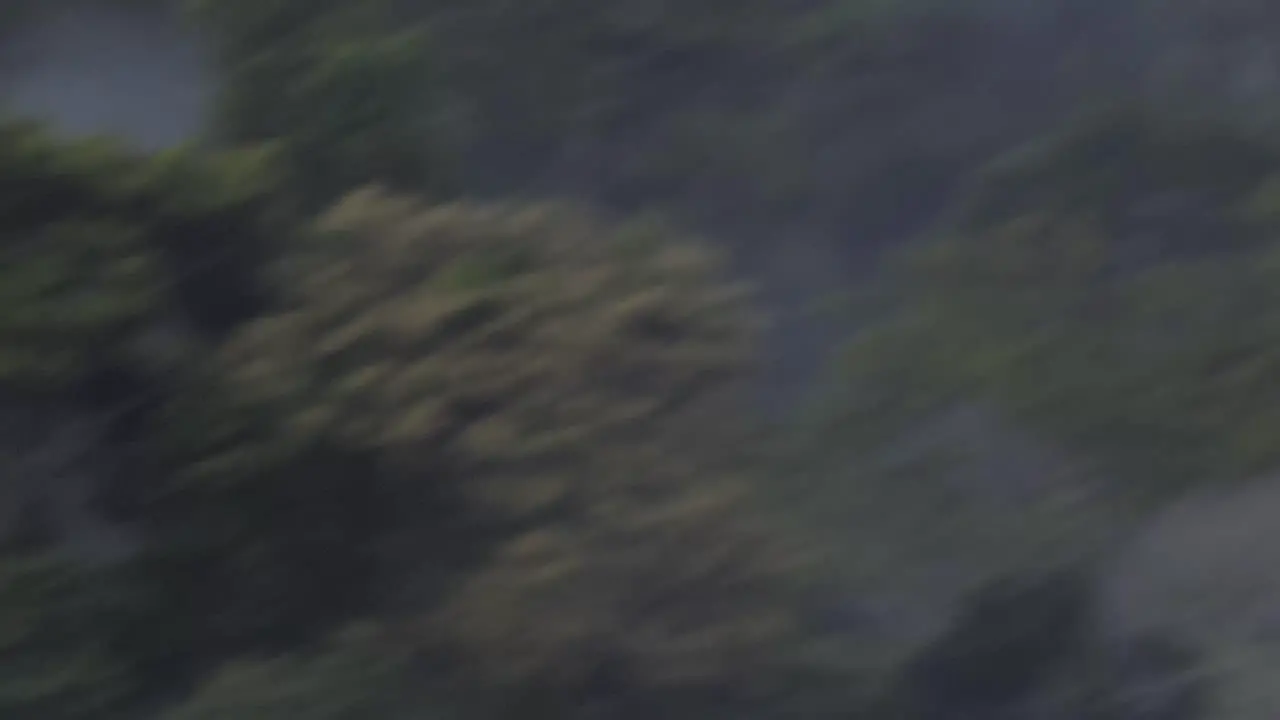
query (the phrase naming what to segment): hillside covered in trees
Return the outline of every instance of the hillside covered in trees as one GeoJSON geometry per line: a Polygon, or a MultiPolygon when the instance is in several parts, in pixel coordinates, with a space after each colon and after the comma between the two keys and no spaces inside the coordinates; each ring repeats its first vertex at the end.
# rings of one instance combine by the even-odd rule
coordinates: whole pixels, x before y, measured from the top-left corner
{"type": "Polygon", "coordinates": [[[458,720],[784,718],[895,720],[1274,720],[1280,708],[1280,398],[1280,186],[1280,6],[1255,0],[810,0],[386,0],[10,0],[0,5],[0,566],[0,716],[20,720],[458,720]]]}

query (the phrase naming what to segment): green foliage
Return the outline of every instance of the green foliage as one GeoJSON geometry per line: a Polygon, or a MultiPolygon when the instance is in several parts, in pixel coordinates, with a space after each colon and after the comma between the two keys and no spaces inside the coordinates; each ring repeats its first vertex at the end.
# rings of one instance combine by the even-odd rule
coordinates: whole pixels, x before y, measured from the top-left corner
{"type": "Polygon", "coordinates": [[[597,682],[610,683],[614,692],[658,693],[676,688],[718,687],[764,693],[774,687],[771,680],[795,662],[800,630],[795,593],[802,556],[796,547],[779,542],[777,527],[770,527],[741,493],[742,481],[707,474],[706,469],[656,450],[646,453],[630,448],[597,461],[592,478],[598,498],[586,499],[579,513],[511,539],[447,601],[432,626],[484,675],[582,692],[597,682]]]}
{"type": "Polygon", "coordinates": [[[102,359],[94,354],[113,343],[130,325],[145,319],[158,303],[160,285],[146,255],[139,252],[137,236],[126,229],[106,223],[88,224],[65,222],[21,234],[21,242],[30,246],[7,249],[8,261],[0,275],[0,305],[6,310],[0,319],[1,375],[7,381],[28,390],[65,384],[83,378],[92,364],[102,359]]]}
{"type": "Polygon", "coordinates": [[[212,674],[188,700],[163,715],[164,720],[354,720],[400,717],[391,713],[404,698],[400,697],[407,658],[378,628],[358,627],[342,634],[318,649],[295,655],[262,660],[241,660],[233,662],[212,674]]]}
{"type": "MultiPolygon", "coordinates": [[[[1242,477],[1273,467],[1276,425],[1261,398],[1269,396],[1273,245],[1257,205],[1275,166],[1268,149],[1211,134],[1179,134],[1125,121],[1115,125],[1099,125],[1056,146],[997,165],[987,173],[951,225],[903,257],[898,309],[877,329],[855,343],[845,361],[859,387],[888,382],[871,396],[898,403],[899,417],[965,397],[987,400],[1124,478],[1127,491],[1172,490],[1190,482],[1242,477]],[[1153,200],[1166,204],[1142,216],[1153,200]]],[[[879,406],[864,401],[860,417],[879,406]]]]}
{"type": "Polygon", "coordinates": [[[111,614],[122,609],[119,598],[109,596],[110,584],[46,557],[6,557],[0,565],[0,712],[12,717],[39,717],[54,720],[71,720],[108,717],[136,688],[127,659],[117,654],[115,633],[121,619],[111,614]]]}
{"type": "MultiPolygon", "coordinates": [[[[89,442],[121,466],[66,478],[54,472],[47,483],[89,483],[82,491],[141,511],[148,540],[184,540],[165,531],[194,517],[176,512],[173,487],[162,490],[149,471],[179,454],[145,433],[143,405],[173,380],[195,395],[209,392],[193,360],[202,345],[258,309],[263,297],[256,274],[286,218],[275,211],[273,157],[258,150],[207,156],[183,148],[147,158],[134,156],[104,140],[61,143],[33,125],[0,124],[0,332],[0,383],[6,394],[42,408],[44,402],[67,405],[72,413],[106,410],[103,434],[124,432],[152,457],[128,465],[129,486],[117,487],[126,454],[98,437],[89,442]]],[[[171,635],[136,626],[138,607],[147,608],[155,628],[171,629],[189,607],[176,590],[189,567],[150,565],[155,574],[124,570],[135,607],[125,616],[112,616],[99,593],[115,586],[115,579],[65,569],[61,585],[31,572],[3,587],[64,593],[85,617],[50,620],[66,624],[67,634],[34,636],[26,656],[4,664],[25,672],[43,650],[68,653],[67,678],[16,679],[12,693],[33,693],[31,702],[51,706],[96,703],[99,691],[91,674],[78,689],[76,673],[97,673],[90,660],[126,677],[137,667],[208,649],[194,645],[179,651],[156,647],[192,637],[176,632],[171,635]],[[105,648],[82,625],[108,636],[128,636],[105,648]],[[49,683],[42,689],[22,689],[37,681],[49,683]]],[[[5,622],[26,623],[28,610],[15,606],[0,609],[5,622]]],[[[62,613],[62,597],[47,600],[49,613],[62,613]]],[[[96,705],[83,711],[84,717],[102,717],[106,709],[96,705]]],[[[213,423],[201,430],[208,443],[216,441],[213,423]]],[[[116,694],[155,689],[141,682],[116,694]]],[[[170,681],[182,667],[163,667],[170,681]]],[[[41,493],[80,492],[51,486],[41,493]]],[[[5,478],[14,488],[30,478],[5,478]]],[[[207,526],[188,522],[190,532],[207,526]]],[[[192,423],[210,419],[192,414],[192,423]]]]}
{"type": "Polygon", "coordinates": [[[504,506],[515,516],[541,512],[576,492],[555,462],[646,427],[651,429],[732,383],[749,347],[751,320],[742,310],[740,288],[715,282],[715,263],[696,246],[666,241],[659,228],[640,225],[614,227],[587,212],[564,206],[450,205],[427,209],[410,200],[367,191],[349,197],[321,221],[322,237],[284,265],[285,311],[252,324],[225,349],[227,368],[246,391],[288,407],[287,427],[303,435],[329,434],[423,471],[446,461],[453,474],[468,478],[464,493],[504,506]]]}
{"type": "Polygon", "coordinates": [[[797,629],[786,598],[796,555],[756,522],[735,481],[716,459],[738,424],[726,399],[747,364],[753,321],[739,287],[721,280],[714,258],[659,223],[613,223],[571,204],[423,206],[413,200],[368,189],[349,197],[321,219],[317,234],[280,266],[284,308],[247,328],[226,346],[222,360],[233,387],[280,410],[279,426],[301,438],[329,438],[374,454],[411,524],[429,504],[444,504],[448,521],[407,551],[420,559],[417,571],[438,576],[451,565],[465,572],[460,586],[446,583],[439,612],[431,612],[420,641],[452,650],[483,678],[551,687],[570,696],[588,691],[602,671],[621,689],[721,682],[744,688],[782,654],[797,629]]]}
{"type": "MultiPolygon", "coordinates": [[[[406,686],[427,681],[404,648],[433,650],[487,691],[515,686],[557,711],[609,696],[619,714],[729,714],[708,697],[764,702],[797,678],[804,629],[796,594],[816,573],[804,548],[759,512],[738,459],[755,458],[736,393],[748,381],[756,318],[715,257],[662,223],[616,222],[576,204],[499,202],[428,205],[392,192],[350,189],[374,183],[429,196],[449,188],[441,146],[467,154],[470,189],[564,188],[629,207],[655,201],[772,238],[769,220],[847,237],[866,226],[896,237],[920,200],[1027,121],[1004,107],[1026,80],[987,72],[1009,54],[973,52],[1010,39],[977,21],[1007,12],[992,3],[876,2],[487,0],[387,4],[369,0],[198,0],[191,9],[213,39],[224,78],[215,140],[256,150],[134,158],[97,142],[64,147],[28,127],[0,126],[0,390],[73,392],[105,366],[158,376],[143,341],[163,318],[204,342],[182,343],[150,413],[121,445],[118,495],[150,546],[129,577],[144,596],[127,620],[110,616],[104,578],[15,563],[0,568],[0,709],[16,716],[98,717],[154,669],[172,684],[219,664],[172,720],[395,717],[406,686]],[[336,627],[391,607],[388,629],[307,648],[336,627]],[[276,203],[283,193],[309,211],[341,201],[302,233],[276,203]],[[973,94],[966,70],[1003,84],[997,113],[973,94]]],[[[1104,466],[1118,483],[1150,489],[1253,474],[1280,461],[1280,417],[1272,406],[1277,372],[1276,148],[1231,133],[1121,113],[1003,158],[980,174],[938,235],[899,258],[892,311],[850,345],[848,393],[826,392],[846,421],[836,438],[865,457],[812,497],[858,547],[832,552],[848,577],[896,571],[917,594],[978,584],[993,569],[1079,551],[1073,534],[1101,526],[1082,489],[997,507],[955,487],[977,472],[940,453],[919,464],[904,436],[933,430],[917,422],[957,404],[984,407],[1104,466]],[[961,578],[922,587],[939,565],[961,578]]],[[[1012,598],[990,593],[907,672],[907,693],[945,717],[978,695],[1010,695],[1009,678],[1059,656],[1087,624],[1052,590],[1012,598]]],[[[772,489],[791,492],[802,478],[773,466],[772,489]]],[[[859,660],[825,669],[853,686],[859,660]]],[[[857,634],[863,656],[891,652],[857,634]]],[[[1191,663],[1177,652],[1154,652],[1168,666],[1191,663]]],[[[1054,463],[1018,472],[1058,476],[1054,463]]],[[[1131,712],[1121,698],[1099,714],[1131,712]]]]}
{"type": "Polygon", "coordinates": [[[194,2],[193,13],[214,39],[225,77],[218,105],[217,136],[234,143],[270,143],[279,146],[291,179],[290,186],[309,208],[321,207],[353,187],[376,181],[412,190],[438,190],[442,176],[434,117],[431,68],[425,53],[425,37],[418,28],[400,29],[379,1],[340,2],[215,0],[194,2]]]}
{"type": "Polygon", "coordinates": [[[733,211],[750,206],[755,217],[777,204],[756,205],[787,177],[803,172],[800,125],[812,130],[806,107],[772,104],[774,99],[877,45],[879,20],[892,13],[879,11],[874,0],[820,0],[802,5],[775,0],[713,1],[692,4],[662,0],[525,0],[446,0],[412,7],[431,27],[433,56],[457,131],[452,137],[472,161],[458,168],[472,188],[515,195],[569,187],[579,194],[615,201],[630,209],[647,204],[685,208],[678,198],[686,191],[719,205],[704,189],[731,194],[733,211]],[[784,136],[778,133],[778,120],[786,124],[784,136]]]}
{"type": "Polygon", "coordinates": [[[955,230],[973,234],[1022,216],[1048,213],[1057,216],[1094,218],[1120,242],[1136,241],[1138,232],[1166,234],[1170,237],[1142,238],[1161,245],[1143,248],[1147,252],[1203,253],[1233,250],[1252,238],[1247,218],[1237,213],[1237,205],[1274,176],[1280,163],[1280,153],[1273,145],[1246,136],[1218,123],[1153,116],[1151,109],[1125,108],[1096,112],[1056,134],[1004,155],[975,175],[954,213],[955,230]]]}
{"type": "Polygon", "coordinates": [[[230,154],[208,161],[178,150],[150,160],[134,157],[102,140],[60,144],[30,124],[0,124],[0,216],[5,226],[4,263],[0,267],[0,349],[0,381],[25,390],[54,389],[78,382],[93,367],[126,360],[127,347],[148,322],[176,310],[187,313],[203,329],[213,329],[244,311],[238,305],[256,293],[254,270],[265,250],[261,235],[268,225],[266,193],[271,187],[268,157],[255,153],[230,154]]]}
{"type": "Polygon", "coordinates": [[[279,430],[274,410],[246,401],[203,366],[186,368],[183,384],[168,396],[149,421],[149,474],[133,480],[132,501],[141,511],[139,523],[146,531],[151,545],[140,563],[140,581],[156,605],[152,613],[158,645],[149,651],[172,667],[189,668],[243,653],[278,652],[332,631],[334,627],[371,610],[379,577],[375,549],[388,522],[379,486],[363,458],[316,442],[299,442],[279,430]]]}

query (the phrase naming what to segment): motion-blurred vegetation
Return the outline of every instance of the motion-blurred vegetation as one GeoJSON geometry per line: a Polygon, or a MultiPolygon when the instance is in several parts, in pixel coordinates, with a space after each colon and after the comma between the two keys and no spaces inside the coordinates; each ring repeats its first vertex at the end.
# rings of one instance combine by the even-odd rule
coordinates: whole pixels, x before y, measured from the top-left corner
{"type": "MultiPolygon", "coordinates": [[[[147,157],[102,140],[65,140],[30,122],[0,123],[0,714],[21,719],[342,720],[359,718],[966,717],[1180,720],[1274,718],[1279,587],[1269,567],[1280,423],[1271,391],[1279,360],[1280,175],[1275,8],[1263,2],[895,1],[419,0],[154,0],[155,8],[183,7],[223,78],[207,138],[147,157]],[[800,417],[768,415],[755,400],[781,325],[844,347],[800,417]],[[773,270],[803,255],[863,301],[817,330],[768,293],[773,270]]],[[[49,7],[30,0],[0,7],[0,41],[49,7]]]]}

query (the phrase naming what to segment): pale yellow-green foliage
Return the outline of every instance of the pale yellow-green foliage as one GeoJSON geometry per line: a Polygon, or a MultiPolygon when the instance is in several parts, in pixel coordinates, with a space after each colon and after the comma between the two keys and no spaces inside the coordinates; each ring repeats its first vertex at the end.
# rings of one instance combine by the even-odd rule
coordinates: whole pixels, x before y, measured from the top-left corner
{"type": "Polygon", "coordinates": [[[280,273],[287,309],[248,328],[227,347],[225,360],[235,384],[259,397],[282,402],[290,428],[303,434],[326,433],[353,445],[376,450],[409,471],[450,469],[467,477],[465,490],[478,500],[495,500],[516,515],[547,508],[571,491],[566,463],[588,449],[660,426],[687,407],[730,386],[748,359],[752,325],[741,288],[720,279],[714,256],[692,242],[670,241],[668,231],[653,223],[611,224],[585,210],[558,204],[504,205],[461,204],[431,207],[371,189],[353,194],[320,220],[316,239],[291,257],[280,273]]]}
{"type": "Polygon", "coordinates": [[[530,531],[501,546],[494,560],[460,589],[430,623],[429,630],[455,643],[489,675],[577,688],[588,682],[594,668],[615,667],[629,687],[655,688],[722,684],[750,688],[786,665],[800,638],[798,620],[788,599],[807,557],[799,545],[780,542],[775,529],[749,503],[739,484],[705,476],[700,468],[652,448],[605,455],[596,465],[596,478],[614,491],[583,508],[574,520],[530,531]]]}
{"type": "Polygon", "coordinates": [[[234,387],[279,404],[287,427],[305,437],[320,434],[376,453],[395,477],[460,491],[480,520],[521,521],[420,626],[425,643],[452,646],[487,676],[579,689],[603,663],[619,667],[623,682],[644,687],[739,680],[783,659],[783,644],[798,635],[787,599],[801,551],[781,543],[743,495],[747,485],[730,471],[731,439],[742,418],[734,413],[733,392],[749,364],[754,322],[742,287],[723,278],[714,254],[655,221],[612,223],[582,208],[561,204],[425,206],[368,188],[349,197],[321,219],[314,237],[279,269],[285,309],[251,327],[230,343],[223,358],[234,387]]]}

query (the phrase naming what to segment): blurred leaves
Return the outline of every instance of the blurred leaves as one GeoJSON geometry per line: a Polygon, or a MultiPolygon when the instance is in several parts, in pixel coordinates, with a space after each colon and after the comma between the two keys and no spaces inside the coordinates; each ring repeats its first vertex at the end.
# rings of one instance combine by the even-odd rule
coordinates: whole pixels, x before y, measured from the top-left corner
{"type": "Polygon", "coordinates": [[[743,314],[738,288],[716,284],[714,264],[696,247],[669,243],[646,246],[625,228],[616,230],[589,213],[562,206],[420,206],[409,200],[366,190],[348,198],[320,221],[321,237],[282,266],[287,311],[252,324],[225,349],[227,368],[246,391],[290,407],[287,424],[302,435],[330,434],[420,471],[446,464],[469,478],[464,492],[506,506],[518,516],[545,508],[570,489],[553,490],[563,479],[552,463],[659,422],[731,382],[749,347],[750,318],[743,314]]]}
{"type": "MultiPolygon", "coordinates": [[[[845,365],[869,388],[878,366],[911,371],[894,386],[932,396],[934,407],[964,396],[986,400],[1106,467],[1136,492],[1171,491],[1190,483],[1246,477],[1272,466],[1275,426],[1259,399],[1269,397],[1271,277],[1269,234],[1241,219],[1235,208],[1268,180],[1265,149],[1235,154],[1244,159],[1232,165],[1225,153],[1208,149],[1233,143],[1210,134],[1183,136],[1132,160],[1083,152],[1075,139],[1034,160],[1004,161],[977,186],[990,200],[971,200],[952,227],[903,254],[898,311],[852,346],[845,365]],[[1135,225],[1135,212],[1172,192],[1188,192],[1204,183],[1202,194],[1174,196],[1159,218],[1135,225]],[[1213,168],[1188,164],[1186,172],[1147,174],[1152,163],[1171,163],[1173,150],[1185,158],[1212,158],[1213,168]],[[1116,179],[1123,186],[1073,200],[1073,189],[1100,192],[1089,172],[1116,179]],[[1017,178],[1018,196],[990,189],[996,178],[1017,178]],[[1190,231],[1183,243],[1164,229],[1190,231]]],[[[1103,125],[1091,143],[1117,130],[1103,125]]],[[[1124,142],[1116,145],[1132,153],[1145,146],[1124,142]]],[[[1150,143],[1145,134],[1134,131],[1135,142],[1150,143]]]]}
{"type": "Polygon", "coordinates": [[[597,682],[611,683],[616,693],[639,687],[649,692],[682,687],[722,686],[740,692],[767,680],[794,662],[801,631],[794,595],[806,559],[799,548],[785,546],[729,481],[697,476],[698,469],[651,451],[649,455],[632,450],[599,463],[594,477],[602,494],[573,518],[518,535],[498,548],[494,558],[450,598],[432,625],[496,676],[588,690],[597,682]]]}
{"type": "Polygon", "coordinates": [[[33,556],[28,558],[6,557],[0,564],[0,659],[4,664],[0,680],[0,710],[11,717],[40,717],[55,720],[73,720],[106,717],[136,690],[134,671],[119,653],[117,630],[120,625],[123,598],[111,595],[111,584],[51,558],[33,556]]]}
{"type": "Polygon", "coordinates": [[[407,659],[384,636],[380,628],[361,626],[343,632],[320,648],[293,656],[235,661],[214,672],[186,702],[163,715],[164,720],[360,720],[373,717],[381,718],[406,717],[392,712],[403,699],[397,694],[407,659]]]}
{"type": "Polygon", "coordinates": [[[219,102],[218,136],[233,143],[262,143],[277,149],[290,176],[290,187],[309,210],[319,209],[352,188],[375,181],[414,191],[438,191],[445,178],[430,63],[426,51],[426,37],[420,29],[396,24],[396,18],[377,0],[315,3],[294,0],[240,1],[193,2],[194,16],[213,33],[226,79],[219,102]]]}
{"type": "MultiPolygon", "coordinates": [[[[1102,570],[1065,589],[987,586],[990,576],[1088,556],[1135,516],[1093,496],[1097,486],[1146,499],[1272,470],[1280,447],[1274,397],[1276,147],[1230,127],[1189,124],[1163,110],[1107,112],[1000,158],[969,178],[976,159],[1040,129],[1087,93],[1144,89],[1102,59],[1064,70],[1100,24],[1146,18],[1145,9],[1057,5],[820,2],[676,3],[653,0],[399,3],[202,0],[191,8],[212,38],[224,78],[213,154],[188,148],[139,159],[100,141],[62,145],[31,126],[0,126],[0,387],[95,408],[146,389],[140,420],[115,422],[94,496],[146,536],[147,552],[121,572],[133,603],[121,618],[113,578],[8,557],[0,567],[0,707],[19,717],[100,718],[118,700],[195,682],[196,692],[167,716],[175,719],[416,717],[437,707],[408,693],[448,676],[495,698],[546,698],[550,715],[768,714],[776,698],[823,677],[847,688],[895,677],[923,716],[1008,705],[1009,687],[1044,661],[1057,667],[1026,683],[1071,696],[1056,712],[1185,720],[1200,713],[1202,686],[1183,683],[1160,712],[1134,702],[1135,688],[1204,670],[1198,652],[1162,635],[1124,648],[1071,645],[1099,628],[1078,606],[1102,570]],[[745,400],[761,326],[752,299],[707,244],[656,218],[618,219],[587,204],[664,207],[783,258],[816,235],[867,245],[921,228],[961,178],[968,182],[942,226],[896,256],[871,324],[848,345],[843,385],[819,388],[838,421],[783,458],[754,430],[745,400]],[[836,648],[814,669],[812,606],[829,607],[836,648]],[[812,513],[777,518],[764,500],[806,494],[812,513]],[[170,337],[165,363],[145,349],[157,334],[170,337]],[[360,617],[379,629],[330,637],[360,617]],[[978,587],[948,632],[946,612],[978,587]],[[111,388],[111,370],[138,384],[111,388]],[[833,539],[816,558],[808,539],[833,539]],[[888,597],[892,611],[861,611],[888,597]],[[541,192],[577,201],[532,201],[541,192]]],[[[1243,581],[1221,552],[1253,554],[1198,516],[1187,547],[1164,538],[1127,580],[1154,617],[1184,606],[1239,620],[1243,581]],[[1219,572],[1221,597],[1184,597],[1181,572],[1219,572]]],[[[1160,45],[1132,74],[1142,78],[1171,61],[1169,44],[1215,33],[1246,46],[1268,15],[1257,3],[1228,12],[1183,1],[1166,8],[1178,22],[1133,37],[1160,45]]],[[[803,706],[841,718],[864,708],[851,691],[821,711],[816,688],[803,706]]],[[[1186,79],[1223,75],[1202,56],[1186,79]]]]}

